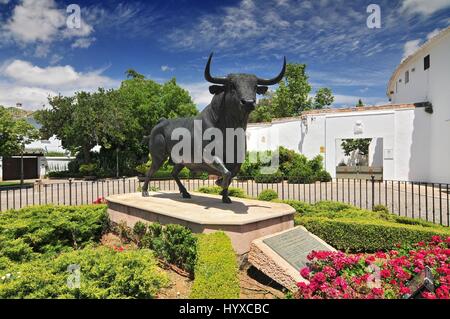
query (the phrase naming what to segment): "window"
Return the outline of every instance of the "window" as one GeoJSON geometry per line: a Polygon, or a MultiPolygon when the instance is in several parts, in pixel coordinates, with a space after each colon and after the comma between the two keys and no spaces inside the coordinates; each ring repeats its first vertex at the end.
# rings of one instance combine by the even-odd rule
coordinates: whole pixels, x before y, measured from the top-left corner
{"type": "Polygon", "coordinates": [[[424,59],[424,70],[426,70],[430,68],[430,55],[427,55],[424,59]]]}
{"type": "Polygon", "coordinates": [[[405,74],[405,84],[409,83],[410,78],[409,77],[410,73],[409,75],[409,71],[406,71],[405,74]]]}

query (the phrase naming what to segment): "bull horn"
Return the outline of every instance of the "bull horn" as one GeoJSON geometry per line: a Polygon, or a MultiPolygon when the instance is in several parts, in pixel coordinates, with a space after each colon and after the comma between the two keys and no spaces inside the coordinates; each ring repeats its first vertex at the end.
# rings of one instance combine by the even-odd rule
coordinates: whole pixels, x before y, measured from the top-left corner
{"type": "Polygon", "coordinates": [[[206,65],[204,74],[206,81],[210,82],[210,83],[226,85],[228,81],[227,78],[217,77],[212,77],[210,73],[210,66],[213,54],[212,52],[209,57],[208,61],[206,65]]]}
{"type": "Polygon", "coordinates": [[[284,57],[284,61],[282,70],[281,71],[277,77],[271,79],[265,80],[267,79],[262,79],[258,78],[258,80],[257,84],[260,85],[272,85],[276,84],[280,82],[284,76],[286,68],[286,57],[284,57]]]}

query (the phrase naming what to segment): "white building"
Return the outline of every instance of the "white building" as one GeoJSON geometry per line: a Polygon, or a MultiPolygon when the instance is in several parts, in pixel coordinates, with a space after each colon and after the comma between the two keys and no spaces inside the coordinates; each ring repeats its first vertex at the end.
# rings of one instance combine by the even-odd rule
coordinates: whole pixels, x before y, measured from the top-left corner
{"type": "Polygon", "coordinates": [[[426,43],[416,52],[401,63],[393,74],[388,86],[388,95],[392,102],[391,105],[342,109],[328,109],[303,112],[300,117],[278,119],[268,123],[249,124],[247,131],[247,143],[249,151],[274,150],[280,145],[294,150],[311,158],[319,154],[323,155],[326,169],[335,178],[336,168],[340,162],[348,160],[343,153],[341,145],[343,139],[358,138],[372,138],[369,150],[369,166],[383,167],[383,178],[389,180],[420,181],[450,183],[450,31],[449,27],[426,43]]]}
{"type": "Polygon", "coordinates": [[[403,61],[394,72],[388,84],[388,95],[393,103],[409,103],[430,102],[433,114],[428,118],[426,123],[420,123],[425,129],[415,134],[426,138],[427,143],[423,145],[412,145],[414,157],[426,157],[427,165],[420,168],[429,181],[450,183],[450,65],[450,27],[448,27],[423,45],[420,49],[403,61]]]}
{"type": "MultiPolygon", "coordinates": [[[[32,142],[26,146],[23,158],[24,162],[24,179],[37,179],[44,178],[48,172],[57,171],[63,171],[68,169],[68,163],[74,159],[62,146],[61,141],[54,136],[47,140],[37,140],[32,142]],[[66,154],[65,156],[54,157],[45,155],[52,152],[66,154]]],[[[20,179],[21,172],[20,168],[21,156],[18,154],[9,158],[2,158],[0,155],[0,181],[5,180],[16,180],[20,179]]],[[[31,115],[26,120],[37,128],[40,126],[31,115]]]]}

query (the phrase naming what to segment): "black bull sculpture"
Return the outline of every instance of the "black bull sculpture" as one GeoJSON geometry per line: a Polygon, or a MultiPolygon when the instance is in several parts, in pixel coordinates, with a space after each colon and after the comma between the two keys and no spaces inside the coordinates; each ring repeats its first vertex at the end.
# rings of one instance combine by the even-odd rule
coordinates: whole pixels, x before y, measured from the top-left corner
{"type": "Polygon", "coordinates": [[[231,74],[226,77],[211,77],[210,68],[212,58],[211,54],[206,65],[204,74],[206,81],[215,84],[209,87],[210,93],[214,95],[211,102],[198,116],[191,118],[163,119],[153,128],[149,137],[149,147],[152,160],[152,164],[146,175],[142,190],[142,196],[148,196],[148,185],[152,176],[168,158],[174,165],[172,175],[178,186],[183,198],[191,198],[189,194],[177,176],[185,166],[194,172],[206,172],[221,176],[215,183],[223,188],[221,195],[223,203],[231,203],[228,193],[228,188],[233,178],[239,171],[246,151],[245,136],[249,115],[256,107],[256,94],[263,94],[268,90],[267,86],[279,83],[283,78],[286,68],[286,58],[284,58],[283,67],[279,75],[272,79],[261,79],[251,74],[231,74]],[[172,133],[179,128],[189,130],[192,148],[189,157],[184,156],[182,160],[172,158],[172,150],[179,140],[173,140],[172,133]],[[204,156],[202,150],[210,141],[203,141],[203,133],[210,128],[215,128],[220,130],[224,139],[222,157],[219,152],[213,153],[208,159],[204,156]],[[226,132],[227,128],[236,130],[241,128],[244,133],[244,147],[240,149],[240,154],[236,143],[234,143],[233,158],[226,158],[227,150],[226,132]],[[195,157],[194,146],[196,142],[201,144],[200,160],[195,157]],[[202,141],[193,141],[199,137],[202,141]]]}

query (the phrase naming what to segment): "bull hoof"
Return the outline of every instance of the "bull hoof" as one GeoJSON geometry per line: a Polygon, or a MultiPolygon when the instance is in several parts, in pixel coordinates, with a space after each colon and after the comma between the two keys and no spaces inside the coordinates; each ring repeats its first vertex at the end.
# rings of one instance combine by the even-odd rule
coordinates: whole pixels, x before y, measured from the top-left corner
{"type": "Polygon", "coordinates": [[[188,199],[192,198],[191,197],[191,195],[189,193],[185,192],[186,193],[182,193],[182,197],[188,199]]]}
{"type": "Polygon", "coordinates": [[[231,199],[227,196],[223,196],[222,198],[222,202],[227,204],[231,204],[232,203],[231,199]]]}
{"type": "Polygon", "coordinates": [[[149,197],[149,195],[148,191],[142,191],[142,197],[149,197]]]}

